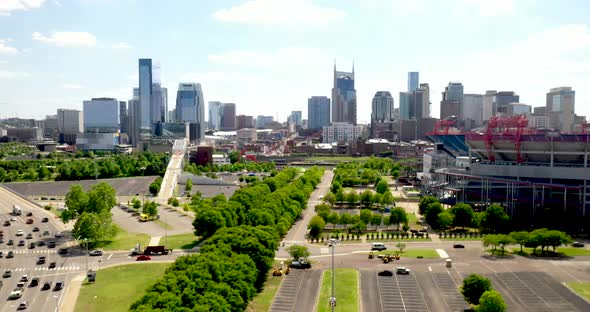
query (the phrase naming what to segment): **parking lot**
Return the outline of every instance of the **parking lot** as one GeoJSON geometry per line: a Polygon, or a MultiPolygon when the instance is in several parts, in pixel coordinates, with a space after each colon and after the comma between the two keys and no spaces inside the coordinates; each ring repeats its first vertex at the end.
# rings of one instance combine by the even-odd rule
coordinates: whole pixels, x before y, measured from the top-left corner
{"type": "Polygon", "coordinates": [[[283,275],[283,281],[270,309],[271,312],[278,312],[297,311],[306,312],[315,310],[316,297],[318,294],[322,270],[312,270],[292,269],[288,275],[283,275]]]}

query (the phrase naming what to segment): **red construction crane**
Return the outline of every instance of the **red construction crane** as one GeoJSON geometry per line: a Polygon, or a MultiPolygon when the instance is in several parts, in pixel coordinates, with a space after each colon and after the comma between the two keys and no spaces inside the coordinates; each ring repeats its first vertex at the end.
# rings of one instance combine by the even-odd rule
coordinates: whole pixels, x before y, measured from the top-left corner
{"type": "Polygon", "coordinates": [[[495,157],[492,148],[495,137],[500,137],[514,141],[515,147],[517,151],[517,162],[522,163],[523,161],[521,153],[521,141],[522,135],[528,126],[528,118],[524,115],[519,115],[515,116],[510,116],[492,117],[488,122],[485,137],[486,147],[488,151],[488,157],[491,162],[495,162],[495,157]]]}

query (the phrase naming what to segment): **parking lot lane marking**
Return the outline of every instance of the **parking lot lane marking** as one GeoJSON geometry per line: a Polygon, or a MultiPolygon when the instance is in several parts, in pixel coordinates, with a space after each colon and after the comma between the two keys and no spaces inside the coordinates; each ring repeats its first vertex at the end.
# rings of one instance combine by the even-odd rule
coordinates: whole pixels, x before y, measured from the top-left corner
{"type": "Polygon", "coordinates": [[[113,255],[113,253],[111,253],[107,258],[107,260],[110,260],[113,255]]]}
{"type": "Polygon", "coordinates": [[[576,282],[581,283],[582,281],[572,274],[566,270],[562,267],[561,263],[553,261],[549,261],[552,265],[556,267],[563,272],[568,276],[571,278],[573,278],[576,282]]]}
{"type": "Polygon", "coordinates": [[[432,268],[429,266],[428,265],[428,269],[431,273],[432,272],[432,268]]]}
{"type": "MultiPolygon", "coordinates": [[[[381,286],[378,279],[379,279],[379,276],[377,275],[377,279],[378,293],[380,298],[379,303],[380,301],[381,311],[384,311],[383,303],[383,299],[381,297],[382,292],[381,287],[381,286]]],[[[375,274],[377,274],[377,272],[376,270],[375,274]]]]}
{"type": "Polygon", "coordinates": [[[538,295],[535,291],[516,274],[505,265],[503,264],[508,270],[507,274],[512,274],[518,280],[533,294],[541,300],[546,306],[551,307],[551,306],[547,301],[543,299],[543,297],[538,295]]]}
{"type": "Polygon", "coordinates": [[[398,290],[401,300],[402,306],[405,312],[407,312],[406,306],[404,300],[401,290],[401,289],[398,278],[397,279],[397,275],[394,271],[394,274],[398,290]]]}
{"type": "Polygon", "coordinates": [[[492,268],[492,267],[488,265],[483,261],[481,261],[481,264],[485,267],[493,272],[494,274],[498,272],[492,268]]]}

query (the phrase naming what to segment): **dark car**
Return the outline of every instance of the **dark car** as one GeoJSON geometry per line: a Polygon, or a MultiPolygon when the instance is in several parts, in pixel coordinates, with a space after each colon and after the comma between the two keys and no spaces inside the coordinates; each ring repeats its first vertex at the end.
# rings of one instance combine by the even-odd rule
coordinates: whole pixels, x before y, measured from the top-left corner
{"type": "Polygon", "coordinates": [[[303,269],[307,269],[311,268],[311,264],[308,262],[302,259],[298,260],[293,260],[289,266],[292,268],[303,269]]]}
{"type": "Polygon", "coordinates": [[[13,251],[9,251],[6,257],[9,258],[13,258],[14,256],[14,252],[13,251]]]}
{"type": "Polygon", "coordinates": [[[46,257],[44,256],[40,256],[37,261],[38,266],[39,265],[47,263],[46,262],[46,257]]]}
{"type": "Polygon", "coordinates": [[[12,271],[10,270],[6,270],[3,275],[3,278],[8,278],[12,276],[12,271]]]}
{"type": "Polygon", "coordinates": [[[10,221],[6,220],[3,224],[5,226],[10,226],[11,225],[10,221]]]}
{"type": "Polygon", "coordinates": [[[31,230],[34,232],[39,232],[40,231],[39,227],[35,227],[31,230]]]}
{"type": "Polygon", "coordinates": [[[58,252],[58,254],[63,255],[67,254],[68,252],[69,251],[65,248],[60,248],[58,252]]]}
{"type": "Polygon", "coordinates": [[[39,278],[37,277],[33,277],[35,278],[32,278],[30,283],[29,286],[30,287],[35,287],[39,285],[39,278]]]}
{"type": "Polygon", "coordinates": [[[34,222],[34,220],[29,218],[28,220],[27,218],[26,224],[33,224],[34,222]]]}
{"type": "Polygon", "coordinates": [[[28,303],[27,301],[22,301],[24,302],[21,302],[17,308],[17,310],[23,310],[27,309],[28,303]]]}
{"type": "Polygon", "coordinates": [[[28,239],[32,239],[33,237],[32,233],[31,233],[27,234],[28,235],[24,238],[28,239]]]}
{"type": "Polygon", "coordinates": [[[11,238],[9,241],[8,239],[7,245],[13,245],[14,243],[14,242],[11,238]]]}
{"type": "Polygon", "coordinates": [[[57,291],[61,291],[59,290],[63,289],[64,283],[63,281],[60,281],[56,283],[54,289],[52,290],[57,291]]]}
{"type": "Polygon", "coordinates": [[[36,243],[32,242],[30,243],[29,244],[29,249],[34,249],[35,248],[35,244],[36,243]]]}
{"type": "Polygon", "coordinates": [[[55,248],[56,246],[56,242],[54,241],[52,241],[48,243],[47,247],[50,248],[55,248]]]}
{"type": "Polygon", "coordinates": [[[37,244],[37,246],[45,246],[46,245],[44,241],[39,241],[37,244]]]}
{"type": "Polygon", "coordinates": [[[0,237],[0,244],[3,243],[4,243],[4,241],[3,237],[0,237]]]}
{"type": "Polygon", "coordinates": [[[56,267],[56,262],[51,262],[49,265],[49,269],[57,268],[56,267]]]}
{"type": "Polygon", "coordinates": [[[137,257],[136,260],[137,261],[147,261],[151,260],[151,257],[146,255],[141,255],[137,257]]]}
{"type": "Polygon", "coordinates": [[[453,248],[464,248],[466,247],[462,244],[453,244],[453,248]]]}
{"type": "Polygon", "coordinates": [[[380,272],[379,271],[378,276],[393,276],[393,272],[388,270],[385,270],[380,272]]]}
{"type": "Polygon", "coordinates": [[[28,217],[32,217],[33,215],[33,213],[31,212],[29,212],[25,215],[28,217]]]}
{"type": "Polygon", "coordinates": [[[3,258],[4,255],[2,251],[0,251],[0,258],[3,258]]]}
{"type": "Polygon", "coordinates": [[[42,290],[47,290],[51,289],[51,287],[52,283],[50,282],[45,282],[43,285],[42,290]]]}
{"type": "Polygon", "coordinates": [[[42,218],[42,221],[41,222],[45,223],[49,221],[50,220],[46,217],[42,218]]]}
{"type": "Polygon", "coordinates": [[[570,245],[573,247],[581,248],[584,247],[584,244],[579,242],[574,242],[570,245]]]}
{"type": "Polygon", "coordinates": [[[17,246],[25,246],[25,241],[24,240],[20,240],[17,246]]]}

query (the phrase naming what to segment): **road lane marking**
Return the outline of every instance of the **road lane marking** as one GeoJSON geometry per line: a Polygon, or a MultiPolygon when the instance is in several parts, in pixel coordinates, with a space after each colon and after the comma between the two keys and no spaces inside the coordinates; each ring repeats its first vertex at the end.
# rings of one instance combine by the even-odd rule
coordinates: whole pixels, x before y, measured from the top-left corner
{"type": "Polygon", "coordinates": [[[113,255],[113,253],[111,253],[107,258],[107,260],[110,260],[113,255]]]}
{"type": "Polygon", "coordinates": [[[428,265],[428,269],[431,273],[432,272],[432,268],[429,266],[428,265]]]}

